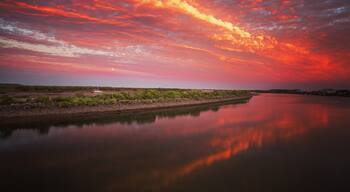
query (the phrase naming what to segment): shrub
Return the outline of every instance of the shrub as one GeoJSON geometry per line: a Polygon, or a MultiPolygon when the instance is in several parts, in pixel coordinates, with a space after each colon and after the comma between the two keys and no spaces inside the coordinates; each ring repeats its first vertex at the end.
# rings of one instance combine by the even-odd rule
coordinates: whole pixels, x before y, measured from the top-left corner
{"type": "Polygon", "coordinates": [[[35,101],[39,103],[47,104],[51,103],[51,101],[50,97],[46,96],[41,96],[35,99],[35,101]]]}
{"type": "Polygon", "coordinates": [[[2,95],[0,98],[0,105],[9,105],[13,103],[15,103],[15,99],[14,98],[7,95],[2,95]]]}
{"type": "MultiPolygon", "coordinates": [[[[45,96],[39,97],[30,102],[34,102],[48,104],[52,104],[63,107],[76,106],[81,106],[108,105],[118,103],[118,102],[128,104],[126,103],[145,102],[157,102],[162,100],[183,99],[194,99],[192,100],[206,99],[225,98],[233,96],[240,96],[249,94],[249,91],[237,90],[211,90],[207,91],[197,90],[163,89],[141,89],[139,90],[118,91],[111,94],[102,94],[94,96],[85,96],[82,94],[75,94],[75,96],[66,96],[50,98],[51,97],[45,96]]],[[[16,101],[14,99],[6,95],[0,97],[0,101],[1,105],[13,103],[16,101]]]]}

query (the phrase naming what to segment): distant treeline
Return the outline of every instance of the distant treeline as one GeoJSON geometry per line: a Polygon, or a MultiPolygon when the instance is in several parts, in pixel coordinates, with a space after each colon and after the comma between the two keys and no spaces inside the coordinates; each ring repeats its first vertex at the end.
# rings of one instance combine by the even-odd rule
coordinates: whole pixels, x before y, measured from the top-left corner
{"type": "MultiPolygon", "coordinates": [[[[140,90],[144,89],[144,90],[149,89],[151,88],[136,88],[118,87],[88,86],[43,86],[31,85],[11,84],[1,84],[0,82],[0,93],[15,92],[47,92],[56,93],[63,92],[84,91],[96,90],[107,91],[111,91],[132,90],[140,90]]],[[[183,89],[173,88],[153,88],[151,89],[166,90],[181,90],[183,89]]]]}
{"type": "Polygon", "coordinates": [[[298,94],[311,95],[330,96],[341,96],[350,97],[350,90],[346,90],[342,89],[343,90],[329,89],[325,89],[309,91],[306,91],[298,89],[273,89],[269,90],[254,90],[254,92],[261,93],[272,93],[291,94],[298,94]]]}

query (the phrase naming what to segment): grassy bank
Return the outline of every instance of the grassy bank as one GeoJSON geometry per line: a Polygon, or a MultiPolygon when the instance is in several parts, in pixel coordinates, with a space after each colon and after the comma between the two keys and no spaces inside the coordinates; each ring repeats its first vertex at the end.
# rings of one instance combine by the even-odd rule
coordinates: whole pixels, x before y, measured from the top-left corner
{"type": "Polygon", "coordinates": [[[122,104],[145,103],[153,103],[173,101],[178,101],[218,99],[223,99],[232,97],[245,96],[250,95],[249,91],[239,90],[205,90],[183,89],[147,89],[125,88],[95,87],[66,87],[34,86],[10,85],[0,85],[0,105],[25,105],[29,107],[42,106],[70,107],[79,106],[94,106],[105,105],[122,104]]]}

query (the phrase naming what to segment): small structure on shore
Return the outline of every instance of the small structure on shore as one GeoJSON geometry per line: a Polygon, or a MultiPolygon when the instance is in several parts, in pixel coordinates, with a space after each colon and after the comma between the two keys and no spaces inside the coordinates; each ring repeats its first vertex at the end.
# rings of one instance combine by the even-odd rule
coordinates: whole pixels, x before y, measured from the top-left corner
{"type": "Polygon", "coordinates": [[[91,92],[93,93],[98,93],[96,94],[100,93],[103,93],[103,91],[96,89],[91,92]]]}

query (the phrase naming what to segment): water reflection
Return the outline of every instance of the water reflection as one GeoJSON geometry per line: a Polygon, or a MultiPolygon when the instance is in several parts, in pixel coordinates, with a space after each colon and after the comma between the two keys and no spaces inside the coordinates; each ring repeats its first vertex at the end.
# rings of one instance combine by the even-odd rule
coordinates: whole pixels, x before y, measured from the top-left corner
{"type": "MultiPolygon", "coordinates": [[[[62,124],[40,127],[38,129],[50,127],[46,135],[33,135],[30,129],[19,129],[5,139],[0,140],[0,153],[3,163],[7,167],[0,167],[0,171],[11,172],[16,182],[29,182],[29,188],[33,188],[44,178],[46,191],[52,185],[56,186],[64,182],[64,189],[86,191],[193,191],[190,189],[205,190],[210,184],[218,188],[225,186],[227,191],[238,190],[247,190],[247,186],[240,183],[233,185],[229,182],[222,183],[218,186],[217,181],[201,182],[210,176],[212,172],[223,175],[228,168],[234,170],[228,174],[233,178],[241,178],[245,173],[236,164],[243,164],[247,162],[254,166],[261,159],[247,158],[243,162],[240,158],[245,154],[257,154],[267,148],[287,145],[291,150],[275,150],[274,153],[281,154],[274,157],[273,161],[279,162],[285,156],[304,156],[302,161],[316,163],[327,158],[307,158],[307,154],[314,156],[320,156],[321,152],[308,144],[295,144],[304,140],[311,143],[311,139],[306,139],[308,135],[318,134],[322,135],[316,140],[331,146],[334,144],[334,148],[348,146],[336,144],[340,139],[339,134],[343,136],[350,136],[349,131],[338,132],[350,124],[350,101],[346,99],[339,99],[333,102],[330,98],[325,98],[310,96],[288,95],[266,95],[256,96],[248,103],[239,105],[207,106],[171,111],[156,112],[132,117],[128,116],[102,119],[90,122],[62,124]],[[194,181],[198,181],[201,186],[194,187],[194,181]],[[337,138],[337,142],[332,142],[331,138],[337,138]],[[331,133],[337,130],[332,137],[331,133]],[[301,148],[292,148],[299,145],[301,148]],[[45,178],[49,175],[51,179],[45,178]]],[[[253,172],[245,182],[251,183],[271,176],[261,175],[257,172],[253,172]]],[[[287,186],[299,177],[293,177],[283,180],[279,179],[279,184],[283,183],[287,186]]],[[[340,158],[350,160],[343,151],[331,150],[340,158]]],[[[13,182],[9,179],[4,179],[5,186],[12,186],[13,182]]],[[[289,174],[275,175],[281,178],[289,174]]],[[[343,164],[337,162],[332,168],[343,164]]],[[[291,159],[291,164],[296,163],[291,159]]],[[[298,174],[303,174],[301,169],[298,174]]],[[[307,166],[301,168],[307,170],[307,166]]]]}
{"type": "Polygon", "coordinates": [[[50,128],[55,127],[65,128],[72,125],[78,127],[94,124],[102,125],[112,123],[127,124],[129,125],[134,123],[142,125],[148,123],[154,123],[156,119],[165,118],[174,118],[178,116],[188,116],[196,117],[200,116],[201,112],[210,111],[214,112],[218,111],[220,107],[227,105],[234,104],[243,104],[248,102],[250,100],[243,100],[239,101],[235,101],[220,103],[215,103],[206,105],[202,105],[185,107],[177,108],[161,109],[153,111],[149,111],[141,112],[131,115],[132,114],[119,114],[111,112],[109,113],[101,113],[69,115],[54,116],[34,117],[12,118],[0,121],[0,138],[6,138],[11,136],[14,131],[24,129],[32,129],[36,130],[39,134],[44,135],[49,133],[50,128]]]}
{"type": "Polygon", "coordinates": [[[218,161],[229,159],[238,154],[253,148],[259,148],[273,143],[279,140],[289,140],[300,135],[304,134],[313,129],[318,129],[327,128],[329,121],[329,106],[315,105],[305,108],[297,108],[300,106],[295,106],[291,108],[292,103],[302,98],[284,97],[279,104],[280,99],[272,96],[261,99],[255,99],[250,105],[235,109],[229,108],[224,108],[220,110],[218,115],[214,119],[209,119],[209,116],[203,115],[202,120],[205,121],[205,126],[197,126],[198,122],[191,124],[181,127],[177,126],[164,129],[167,135],[185,135],[210,134],[210,138],[199,145],[194,147],[196,151],[202,148],[213,149],[213,152],[198,157],[185,164],[174,167],[168,170],[156,170],[156,175],[163,179],[163,182],[168,184],[179,177],[187,175],[203,167],[211,165],[218,161]],[[278,106],[273,106],[270,104],[278,104],[278,106]]]}

